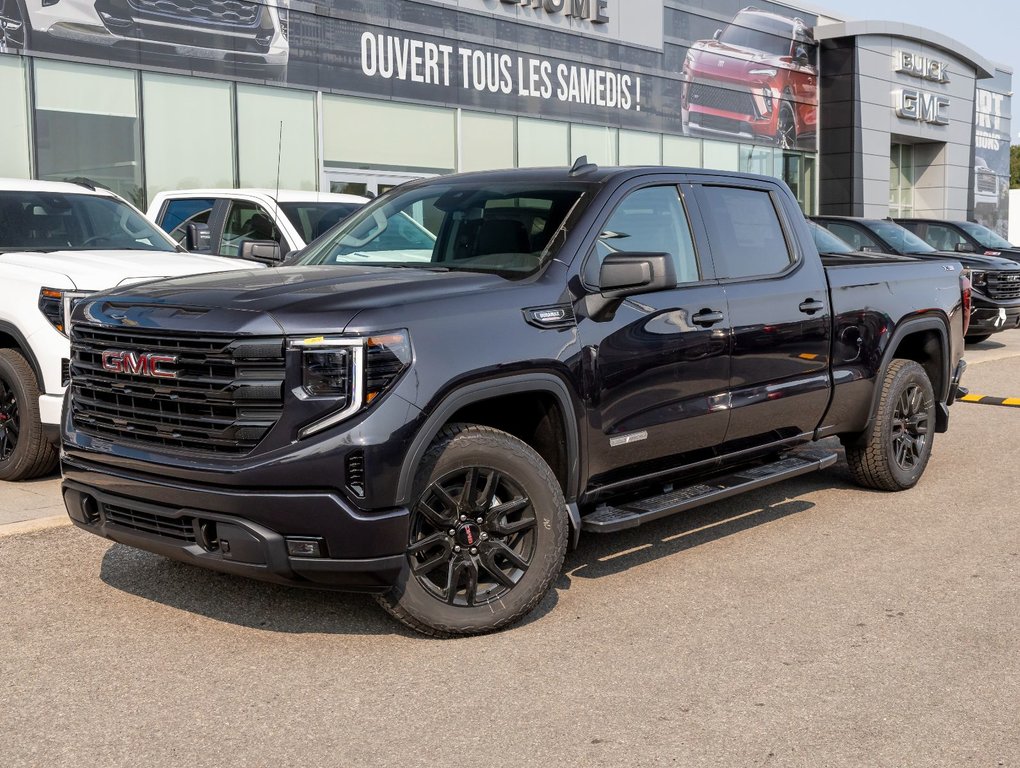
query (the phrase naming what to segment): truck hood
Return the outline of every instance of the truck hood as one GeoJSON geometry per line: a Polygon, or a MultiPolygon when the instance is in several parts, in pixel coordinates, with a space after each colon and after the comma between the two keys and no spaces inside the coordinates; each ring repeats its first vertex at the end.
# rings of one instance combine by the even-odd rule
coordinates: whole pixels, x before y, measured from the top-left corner
{"type": "Polygon", "coordinates": [[[95,291],[147,280],[193,274],[254,268],[253,263],[215,256],[198,254],[133,250],[109,250],[95,251],[69,250],[46,252],[8,252],[0,254],[0,265],[13,264],[34,270],[50,272],[67,277],[78,291],[95,291]]]}
{"type": "Polygon", "coordinates": [[[939,251],[931,254],[919,254],[921,258],[937,257],[960,262],[964,267],[977,270],[1020,271],[1020,263],[1007,258],[973,253],[961,253],[949,251],[939,251]]]}
{"type": "Polygon", "coordinates": [[[734,45],[714,40],[701,40],[690,47],[691,74],[721,80],[731,80],[743,82],[768,81],[768,76],[750,74],[750,70],[759,70],[764,68],[783,69],[792,69],[790,61],[762,51],[734,45]]]}
{"type": "Polygon", "coordinates": [[[360,312],[367,309],[396,309],[409,304],[458,295],[495,291],[512,284],[507,279],[491,274],[426,269],[349,266],[285,267],[236,273],[196,275],[116,290],[81,305],[75,318],[90,318],[117,325],[126,316],[129,325],[205,331],[210,333],[297,334],[338,333],[360,312]]]}

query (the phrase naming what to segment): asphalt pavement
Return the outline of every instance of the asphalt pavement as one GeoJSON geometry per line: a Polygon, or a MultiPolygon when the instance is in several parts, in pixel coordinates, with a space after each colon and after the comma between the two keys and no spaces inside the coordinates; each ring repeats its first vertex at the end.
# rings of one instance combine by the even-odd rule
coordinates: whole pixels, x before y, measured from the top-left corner
{"type": "MultiPolygon", "coordinates": [[[[0,766],[564,766],[1018,766],[1020,757],[1020,495],[1014,482],[1020,454],[1020,409],[962,403],[952,407],[951,432],[937,436],[929,469],[917,489],[893,495],[852,487],[844,465],[613,536],[585,535],[549,596],[525,623],[497,635],[457,640],[430,640],[403,630],[367,597],[295,590],[211,573],[105,541],[68,527],[0,536],[0,766]]],[[[971,347],[966,385],[981,394],[1020,397],[1020,338],[971,347]]]]}

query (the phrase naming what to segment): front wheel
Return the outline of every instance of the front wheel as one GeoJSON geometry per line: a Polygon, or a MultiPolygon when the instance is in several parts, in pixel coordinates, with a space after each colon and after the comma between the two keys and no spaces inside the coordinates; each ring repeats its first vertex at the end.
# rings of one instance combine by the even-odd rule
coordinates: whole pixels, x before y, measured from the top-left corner
{"type": "Polygon", "coordinates": [[[792,105],[786,102],[782,102],[780,106],[776,138],[776,142],[777,146],[783,149],[792,149],[796,148],[798,139],[795,114],[792,105]]]}
{"type": "Polygon", "coordinates": [[[50,472],[55,468],[57,461],[57,452],[43,434],[39,413],[39,393],[34,372],[24,356],[12,349],[0,349],[0,480],[11,481],[27,480],[50,472]]]}
{"type": "Polygon", "coordinates": [[[479,634],[498,630],[522,618],[537,606],[560,572],[565,554],[568,532],[565,501],[557,479],[543,458],[524,442],[500,430],[474,425],[452,425],[442,431],[427,451],[415,479],[416,499],[411,511],[406,564],[395,588],[378,598],[381,605],[396,618],[418,632],[438,636],[479,634]]]}
{"type": "Polygon", "coordinates": [[[861,486],[893,492],[913,487],[921,477],[931,455],[935,421],[935,398],[928,375],[921,365],[912,360],[896,359],[888,367],[882,386],[878,407],[871,428],[855,439],[845,441],[846,456],[853,479],[861,486]]]}

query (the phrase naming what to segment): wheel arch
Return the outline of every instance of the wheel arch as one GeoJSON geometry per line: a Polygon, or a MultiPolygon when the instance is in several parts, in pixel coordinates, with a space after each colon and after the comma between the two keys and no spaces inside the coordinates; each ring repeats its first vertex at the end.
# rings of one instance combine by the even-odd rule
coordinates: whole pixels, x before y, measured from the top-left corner
{"type": "Polygon", "coordinates": [[[13,349],[23,355],[28,362],[36,378],[37,387],[42,389],[44,385],[41,366],[26,339],[16,327],[4,321],[0,321],[0,348],[13,349]]]}
{"type": "Polygon", "coordinates": [[[564,495],[569,504],[577,498],[580,465],[579,432],[573,399],[567,386],[558,376],[546,373],[529,373],[463,385],[445,397],[427,418],[414,437],[404,457],[398,480],[397,503],[410,504],[415,473],[428,447],[446,424],[459,421],[467,421],[501,429],[522,439],[534,448],[547,460],[560,481],[564,495]],[[529,420],[523,420],[515,427],[512,421],[519,411],[507,406],[531,403],[539,410],[546,409],[547,420],[537,416],[532,433],[528,434],[529,420]],[[550,441],[559,437],[563,455],[559,461],[549,455],[550,441]]]}
{"type": "Polygon", "coordinates": [[[948,322],[944,317],[916,317],[901,322],[894,331],[886,347],[875,381],[865,433],[872,428],[881,396],[883,382],[892,360],[899,358],[913,360],[921,365],[928,375],[938,404],[942,404],[942,408],[937,408],[938,427],[942,427],[949,414],[942,412],[948,394],[951,376],[951,368],[948,322]]]}

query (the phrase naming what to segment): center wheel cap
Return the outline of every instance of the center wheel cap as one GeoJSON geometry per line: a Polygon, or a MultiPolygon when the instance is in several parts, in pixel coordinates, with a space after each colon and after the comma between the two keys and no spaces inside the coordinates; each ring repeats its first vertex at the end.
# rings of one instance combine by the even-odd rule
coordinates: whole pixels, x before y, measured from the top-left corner
{"type": "Polygon", "coordinates": [[[463,547],[476,547],[480,539],[481,531],[479,526],[474,523],[465,523],[458,528],[455,536],[457,543],[463,547]]]}

